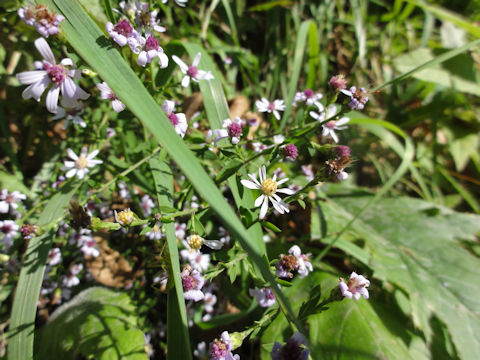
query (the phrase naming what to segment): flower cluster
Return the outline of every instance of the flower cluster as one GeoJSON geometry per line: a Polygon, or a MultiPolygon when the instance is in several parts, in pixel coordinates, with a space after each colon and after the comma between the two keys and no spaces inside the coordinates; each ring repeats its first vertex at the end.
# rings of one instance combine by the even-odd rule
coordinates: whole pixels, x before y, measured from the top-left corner
{"type": "Polygon", "coordinates": [[[292,278],[293,276],[292,271],[297,271],[300,278],[307,276],[309,272],[313,271],[313,267],[309,260],[309,255],[302,254],[300,247],[298,245],[294,245],[288,250],[289,255],[280,254],[280,260],[276,263],[277,271],[277,275],[281,278],[292,278]]]}
{"type": "Polygon", "coordinates": [[[34,26],[37,30],[43,37],[47,38],[51,35],[55,35],[59,33],[59,23],[66,19],[61,15],[57,14],[47,8],[43,5],[39,5],[35,6],[28,6],[19,8],[18,15],[27,25],[34,26]]]}

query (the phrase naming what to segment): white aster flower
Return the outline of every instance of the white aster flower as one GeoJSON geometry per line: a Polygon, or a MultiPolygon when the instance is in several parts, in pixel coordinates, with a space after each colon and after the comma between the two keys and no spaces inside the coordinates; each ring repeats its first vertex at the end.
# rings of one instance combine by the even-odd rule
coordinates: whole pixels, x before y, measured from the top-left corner
{"type": "Polygon", "coordinates": [[[300,247],[296,245],[293,245],[289,250],[289,254],[295,257],[296,259],[296,264],[295,269],[296,269],[298,273],[300,278],[306,277],[309,273],[313,271],[313,267],[311,263],[309,261],[309,256],[305,254],[302,254],[301,251],[300,247]]]}
{"type": "Polygon", "coordinates": [[[73,150],[69,148],[67,149],[67,153],[70,159],[74,161],[65,161],[62,170],[68,170],[65,176],[68,178],[72,177],[76,175],[79,179],[83,179],[84,176],[89,172],[89,168],[99,164],[103,163],[103,161],[94,159],[99,152],[99,150],[95,150],[88,154],[88,149],[84,146],[81,151],[80,156],[77,156],[73,150]]]}
{"type": "Polygon", "coordinates": [[[346,284],[343,279],[340,278],[339,287],[343,296],[351,299],[358,300],[362,295],[365,299],[369,299],[369,293],[367,287],[371,284],[365,277],[354,272],[352,272],[349,280],[346,284]]]}
{"type": "Polygon", "coordinates": [[[243,129],[245,125],[244,121],[237,116],[233,121],[230,119],[225,119],[222,123],[223,129],[217,129],[212,131],[215,136],[214,142],[216,143],[223,139],[227,138],[231,138],[231,142],[235,145],[239,142],[242,135],[243,129]]]}
{"type": "Polygon", "coordinates": [[[177,134],[183,138],[184,137],[188,127],[188,124],[184,113],[174,113],[175,106],[175,102],[170,100],[165,100],[162,106],[162,109],[166,114],[171,123],[174,127],[177,134]]]}
{"type": "Polygon", "coordinates": [[[180,68],[184,76],[181,83],[183,87],[188,87],[190,80],[197,82],[200,80],[210,80],[214,78],[210,71],[199,70],[198,67],[201,58],[201,54],[199,51],[196,55],[191,66],[189,66],[174,54],[172,58],[177,64],[180,68]]]}
{"type": "Polygon", "coordinates": [[[13,238],[18,235],[19,226],[13,221],[11,220],[3,220],[5,221],[0,221],[0,232],[4,234],[3,241],[7,250],[10,247],[13,243],[13,238]]]}
{"type": "Polygon", "coordinates": [[[188,236],[186,240],[182,241],[183,244],[189,251],[194,252],[200,250],[203,244],[204,245],[214,250],[218,250],[222,248],[223,247],[223,243],[219,240],[207,240],[197,234],[193,234],[189,236],[188,236]]]}
{"type": "Polygon", "coordinates": [[[64,286],[68,288],[78,285],[80,283],[80,279],[75,275],[78,275],[83,269],[83,265],[81,264],[76,264],[71,267],[68,275],[64,276],[62,281],[64,286]]]}
{"type": "Polygon", "coordinates": [[[271,102],[265,98],[261,98],[261,100],[257,100],[255,104],[258,110],[258,111],[262,112],[273,113],[273,114],[277,120],[280,120],[280,115],[279,111],[284,111],[285,107],[284,100],[277,99],[272,102],[271,102]]]}
{"type": "MultiPolygon", "coordinates": [[[[209,356],[206,342],[203,341],[197,344],[197,349],[194,350],[194,351],[193,355],[201,360],[210,360],[210,356],[209,356]]],[[[169,0],[164,0],[161,2],[165,1],[165,2],[169,0]]]]}
{"type": "Polygon", "coordinates": [[[186,224],[184,223],[177,223],[176,221],[175,226],[175,230],[176,238],[180,240],[184,240],[185,239],[186,231],[186,224]]]}
{"type": "Polygon", "coordinates": [[[126,46],[130,38],[135,37],[138,33],[133,28],[128,20],[122,18],[115,26],[111,22],[107,22],[106,29],[109,35],[120,47],[126,46]]]}
{"type": "Polygon", "coordinates": [[[0,213],[4,213],[5,214],[9,212],[10,211],[15,212],[18,207],[21,202],[21,201],[26,199],[26,195],[23,194],[18,191],[14,191],[10,193],[9,193],[8,189],[3,189],[0,193],[0,213]]]}
{"type": "Polygon", "coordinates": [[[75,124],[79,125],[80,127],[84,128],[86,127],[86,123],[80,115],[82,115],[84,111],[84,107],[82,102],[75,100],[62,99],[61,103],[62,106],[58,106],[56,115],[51,120],[57,120],[65,118],[65,123],[64,121],[63,129],[67,129],[71,120],[75,124]]]}
{"type": "Polygon", "coordinates": [[[116,209],[114,212],[114,216],[116,221],[117,222],[123,226],[127,226],[131,224],[135,219],[134,213],[128,208],[126,209],[121,211],[117,213],[116,209]]]}
{"type": "Polygon", "coordinates": [[[100,253],[97,244],[93,237],[89,236],[86,237],[82,237],[80,241],[78,241],[77,245],[80,246],[80,249],[84,255],[85,256],[99,257],[100,253]]]}
{"type": "Polygon", "coordinates": [[[278,145],[282,144],[285,140],[285,136],[284,136],[280,134],[273,136],[273,141],[275,145],[278,145]]]}
{"type": "Polygon", "coordinates": [[[323,98],[323,94],[319,93],[314,93],[314,91],[310,89],[301,92],[297,92],[294,97],[293,101],[292,106],[296,106],[298,101],[299,102],[305,102],[307,106],[309,106],[316,105],[318,108],[321,104],[317,101],[323,98]]]}
{"type": "Polygon", "coordinates": [[[156,222],[152,229],[146,233],[144,234],[151,240],[160,240],[163,236],[163,234],[161,228],[161,224],[157,222],[156,222]]]}
{"type": "Polygon", "coordinates": [[[347,117],[343,117],[337,120],[326,121],[332,118],[337,114],[338,110],[336,105],[329,105],[325,112],[325,108],[321,104],[318,106],[320,113],[318,113],[313,111],[309,112],[312,117],[321,123],[325,123],[322,125],[322,136],[326,137],[330,135],[335,142],[338,142],[338,137],[335,132],[335,130],[343,130],[347,128],[345,124],[349,122],[350,119],[347,117]],[[323,122],[327,121],[326,123],[323,122]]]}
{"type": "Polygon", "coordinates": [[[211,258],[209,254],[203,254],[199,251],[192,251],[188,249],[184,249],[180,251],[181,258],[190,264],[192,268],[200,272],[203,272],[207,270],[210,264],[211,258]]]}
{"type": "Polygon", "coordinates": [[[264,288],[262,289],[249,289],[249,295],[255,297],[261,307],[269,307],[275,304],[276,303],[276,299],[274,294],[271,288],[264,288]]]}
{"type": "Polygon", "coordinates": [[[48,252],[47,261],[48,265],[53,266],[57,265],[58,264],[62,261],[61,250],[58,248],[53,248],[48,252]]]}
{"type": "Polygon", "coordinates": [[[152,212],[152,210],[155,206],[155,204],[152,199],[148,194],[146,194],[141,198],[140,207],[145,217],[150,216],[152,212]]]}
{"type": "Polygon", "coordinates": [[[183,270],[181,274],[184,293],[184,298],[187,300],[192,300],[196,302],[204,299],[204,293],[200,290],[203,286],[205,281],[203,277],[197,270],[192,270],[190,266],[187,265],[183,270]]]}
{"type": "Polygon", "coordinates": [[[278,181],[276,175],[271,178],[266,178],[266,167],[262,166],[259,170],[259,182],[257,179],[255,174],[247,174],[251,180],[241,180],[242,185],[250,189],[260,190],[262,193],[255,201],[255,206],[257,207],[261,206],[259,217],[261,219],[265,218],[268,208],[268,202],[271,202],[275,210],[282,214],[289,212],[289,208],[277,194],[277,192],[289,195],[294,194],[293,190],[286,188],[278,189],[278,186],[288,181],[288,177],[278,181]]]}
{"type": "Polygon", "coordinates": [[[52,113],[57,113],[58,101],[60,91],[64,98],[69,100],[86,99],[90,96],[74,82],[72,78],[80,78],[81,74],[81,70],[69,70],[66,66],[74,66],[73,61],[69,58],[64,58],[57,66],[55,58],[47,42],[42,38],[35,40],[35,45],[43,58],[43,62],[36,62],[35,66],[39,70],[31,71],[27,71],[15,75],[21,84],[28,84],[29,86],[23,91],[22,96],[25,99],[33,98],[39,102],[41,97],[48,85],[53,84],[49,90],[46,97],[46,106],[48,111],[52,113]]]}
{"type": "Polygon", "coordinates": [[[108,85],[106,82],[101,82],[103,83],[96,84],[96,86],[100,92],[100,98],[106,100],[106,99],[111,100],[114,111],[118,113],[124,110],[125,109],[125,105],[118,99],[116,95],[108,85]]]}
{"type": "Polygon", "coordinates": [[[144,67],[158,57],[159,61],[160,68],[166,68],[168,65],[168,57],[163,50],[159,45],[159,40],[152,35],[150,35],[146,38],[138,34],[137,36],[133,36],[128,39],[128,43],[131,49],[134,53],[138,54],[137,64],[144,67]]]}

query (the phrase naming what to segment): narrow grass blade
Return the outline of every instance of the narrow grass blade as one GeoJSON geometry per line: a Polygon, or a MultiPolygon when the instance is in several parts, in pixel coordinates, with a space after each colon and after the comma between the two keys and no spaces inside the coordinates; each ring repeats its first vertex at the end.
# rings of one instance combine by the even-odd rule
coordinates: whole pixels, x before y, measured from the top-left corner
{"type": "Polygon", "coordinates": [[[47,256],[54,238],[55,232],[52,226],[62,218],[66,207],[77,189],[79,184],[71,183],[65,185],[49,202],[41,214],[37,224],[39,226],[49,227],[51,229],[40,236],[34,237],[29,244],[20,274],[13,303],[9,335],[8,351],[9,359],[16,360],[33,359],[33,337],[37,303],[46,265],[47,256]]]}
{"type": "MultiPolygon", "coordinates": [[[[168,295],[167,312],[167,359],[191,359],[191,349],[185,303],[184,299],[182,282],[180,274],[180,266],[177,242],[175,232],[174,223],[164,224],[166,235],[169,260],[169,280],[173,279],[174,287],[169,289],[168,295]]],[[[161,161],[157,158],[152,158],[149,163],[155,183],[158,202],[160,206],[164,206],[173,207],[173,178],[171,170],[166,161],[161,161]]]]}
{"type": "Polygon", "coordinates": [[[437,5],[425,3],[424,1],[414,0],[403,0],[409,3],[417,6],[434,15],[439,18],[450,22],[465,30],[476,37],[480,37],[480,27],[476,26],[469,20],[464,18],[457,14],[453,12],[443,8],[437,5]]]}
{"type": "Polygon", "coordinates": [[[231,234],[236,237],[241,245],[247,252],[250,258],[259,268],[265,280],[271,283],[279,304],[289,320],[306,336],[308,335],[297,319],[288,301],[282,291],[275,286],[276,281],[265,258],[259,251],[243,225],[212,180],[192,153],[177,134],[166,116],[133,71],[125,62],[115,48],[81,6],[77,2],[69,0],[44,1],[50,5],[55,4],[58,11],[64,15],[66,20],[62,25],[62,29],[65,36],[75,50],[109,85],[118,97],[152,134],[166,150],[192,184],[203,199],[208,202],[218,217],[231,234]]]}
{"type": "MultiPolygon", "coordinates": [[[[207,53],[198,45],[189,43],[184,46],[192,59],[200,51],[202,55],[200,66],[203,69],[212,71],[216,79],[206,82],[201,82],[200,87],[202,94],[204,104],[209,122],[212,129],[218,129],[222,127],[222,121],[230,117],[229,109],[221,83],[216,76],[217,72],[214,63],[207,53]]],[[[239,190],[235,175],[229,177],[227,181],[230,189],[234,197],[235,202],[238,208],[242,206],[249,209],[254,207],[254,200],[251,191],[244,191],[242,196],[239,190]]],[[[248,229],[248,233],[261,255],[266,255],[266,246],[263,238],[263,234],[260,223],[256,223],[248,229]]],[[[245,170],[243,172],[246,178],[245,170]]]]}
{"type": "Polygon", "coordinates": [[[480,43],[480,38],[463,46],[449,51],[444,53],[433,59],[428,61],[421,65],[382,84],[372,89],[372,91],[377,91],[384,88],[388,86],[399,82],[413,75],[413,74],[431,66],[437,65],[450,59],[468,50],[476,45],[480,43]]]}
{"type": "Polygon", "coordinates": [[[314,23],[310,20],[305,20],[301,25],[298,32],[296,40],[296,45],[294,54],[293,69],[289,72],[291,75],[288,88],[288,95],[285,101],[286,108],[283,114],[280,125],[279,129],[280,131],[285,127],[286,123],[290,116],[291,112],[292,103],[295,93],[297,89],[299,76],[303,65],[303,58],[307,42],[307,38],[310,28],[314,23]]]}

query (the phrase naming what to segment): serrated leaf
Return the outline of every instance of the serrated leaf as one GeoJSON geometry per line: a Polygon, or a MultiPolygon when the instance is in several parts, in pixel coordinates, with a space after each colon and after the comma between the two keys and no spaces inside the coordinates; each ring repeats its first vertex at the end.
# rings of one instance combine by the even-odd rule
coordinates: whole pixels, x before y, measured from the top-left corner
{"type": "MultiPolygon", "coordinates": [[[[478,311],[480,307],[480,287],[477,270],[480,266],[480,260],[462,247],[458,239],[473,240],[475,235],[480,231],[480,216],[457,213],[446,208],[416,199],[402,197],[381,200],[365,211],[343,236],[344,241],[362,239],[366,244],[370,257],[368,265],[372,267],[375,277],[393,283],[408,293],[411,304],[414,323],[425,332],[427,339],[431,339],[432,333],[430,319],[434,315],[446,325],[461,357],[465,359],[473,359],[480,358],[480,317],[478,311]]],[[[369,200],[371,196],[362,196],[357,193],[333,198],[321,206],[325,222],[328,226],[327,236],[339,230],[369,200]]],[[[357,252],[351,252],[351,256],[356,256],[357,252]]],[[[342,250],[350,252],[345,246],[342,250]]]]}
{"type": "Polygon", "coordinates": [[[243,164],[243,163],[244,162],[239,159],[235,158],[226,163],[225,165],[216,176],[216,182],[218,183],[222,182],[227,179],[238,171],[243,164]]]}

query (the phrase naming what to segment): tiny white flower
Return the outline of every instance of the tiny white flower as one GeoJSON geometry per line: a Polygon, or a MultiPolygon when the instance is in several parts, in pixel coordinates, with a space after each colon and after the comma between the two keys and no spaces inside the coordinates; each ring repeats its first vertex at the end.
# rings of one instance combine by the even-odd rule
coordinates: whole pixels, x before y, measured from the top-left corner
{"type": "Polygon", "coordinates": [[[319,100],[323,98],[323,94],[319,93],[314,93],[311,89],[307,89],[307,90],[301,92],[297,92],[294,97],[293,101],[292,106],[296,106],[298,101],[299,102],[305,102],[307,106],[317,105],[318,107],[320,104],[318,100],[319,100]]]}
{"type": "Polygon", "coordinates": [[[61,252],[59,248],[52,248],[49,252],[47,257],[47,261],[48,265],[53,266],[54,266],[60,263],[62,260],[61,252]]]}
{"type": "Polygon", "coordinates": [[[190,266],[187,265],[183,270],[181,274],[184,293],[184,298],[187,300],[192,300],[196,302],[204,299],[204,293],[200,290],[203,286],[205,281],[203,277],[197,270],[192,270],[190,266]]]}
{"type": "Polygon", "coordinates": [[[137,36],[129,38],[128,42],[131,49],[134,53],[138,54],[137,64],[144,67],[158,57],[159,61],[160,68],[166,68],[168,65],[168,61],[169,61],[167,56],[159,45],[158,39],[157,39],[152,35],[150,35],[146,38],[138,34],[137,36]]]}
{"type": "Polygon", "coordinates": [[[175,102],[170,100],[165,100],[162,106],[162,109],[166,114],[171,123],[174,127],[177,134],[183,138],[184,137],[188,127],[188,124],[184,113],[174,113],[175,106],[175,102]]]}
{"type": "Polygon", "coordinates": [[[369,299],[369,293],[367,287],[371,284],[365,277],[354,272],[352,272],[349,280],[346,284],[343,279],[340,278],[339,287],[343,296],[351,299],[358,300],[362,295],[365,299],[369,299]]]}
{"type": "Polygon", "coordinates": [[[214,142],[216,143],[223,139],[227,138],[231,138],[231,142],[235,145],[239,142],[242,135],[244,125],[245,125],[244,121],[237,116],[233,121],[230,119],[225,119],[222,123],[223,129],[217,129],[212,131],[215,136],[214,142]]]}
{"type": "Polygon", "coordinates": [[[163,234],[161,228],[161,224],[157,222],[152,228],[151,230],[144,234],[151,240],[160,240],[163,236],[163,234]]]}
{"type": "MultiPolygon", "coordinates": [[[[194,356],[202,360],[210,360],[210,356],[209,356],[206,342],[203,341],[197,344],[197,348],[194,351],[194,356]]],[[[165,1],[165,2],[169,0],[164,0],[161,2],[165,1]]]]}
{"type": "Polygon", "coordinates": [[[274,294],[271,288],[264,288],[262,289],[249,289],[249,295],[255,297],[261,307],[269,307],[275,304],[276,303],[276,299],[274,294]]]}
{"type": "Polygon", "coordinates": [[[13,244],[13,240],[18,234],[19,227],[14,221],[10,220],[3,220],[5,221],[0,221],[0,232],[4,234],[3,239],[6,249],[11,248],[9,247],[13,244]]]}
{"type": "Polygon", "coordinates": [[[194,252],[200,250],[203,244],[204,245],[214,250],[218,250],[222,248],[223,247],[223,243],[219,240],[207,240],[197,234],[193,234],[189,236],[188,236],[186,240],[182,241],[183,244],[189,251],[194,252]]]}
{"type": "Polygon", "coordinates": [[[285,137],[283,135],[279,134],[274,136],[273,137],[273,141],[275,145],[279,145],[283,143],[285,141],[285,137]]]}
{"type": "Polygon", "coordinates": [[[305,254],[302,254],[301,251],[300,247],[296,245],[293,245],[289,250],[289,254],[294,256],[296,259],[296,265],[295,267],[298,273],[300,278],[306,277],[309,273],[313,271],[313,267],[312,264],[307,260],[309,260],[309,256],[305,254]]]}
{"type": "Polygon", "coordinates": [[[293,190],[286,188],[279,189],[278,186],[288,181],[287,177],[277,182],[277,177],[274,173],[273,178],[267,178],[265,165],[259,169],[259,182],[257,179],[255,174],[248,174],[250,180],[241,180],[242,185],[250,189],[260,190],[262,193],[255,201],[255,206],[257,207],[261,206],[259,218],[263,219],[267,213],[269,200],[271,202],[275,210],[282,214],[289,212],[289,208],[277,194],[280,193],[290,195],[294,194],[293,190]]]}
{"type": "Polygon", "coordinates": [[[63,129],[67,129],[67,128],[71,120],[75,124],[79,125],[80,127],[84,128],[86,127],[86,123],[80,115],[82,115],[84,111],[84,107],[82,102],[75,100],[62,99],[61,103],[62,106],[58,106],[56,115],[52,117],[52,120],[57,120],[65,118],[65,123],[64,121],[63,129]]]}
{"type": "Polygon", "coordinates": [[[127,226],[131,224],[135,219],[134,213],[128,208],[124,210],[117,213],[116,209],[114,212],[114,216],[116,221],[117,222],[123,226],[127,226]]]}
{"type": "Polygon", "coordinates": [[[181,256],[184,261],[188,261],[192,268],[200,272],[203,272],[207,270],[210,264],[211,258],[209,254],[203,254],[199,251],[191,251],[188,249],[184,249],[179,252],[181,256]]]}
{"type": "Polygon", "coordinates": [[[102,82],[97,84],[96,85],[100,92],[100,98],[104,100],[109,99],[107,100],[111,100],[114,111],[118,113],[124,110],[125,109],[125,105],[118,99],[116,95],[108,85],[106,82],[102,82]]]}
{"type": "Polygon", "coordinates": [[[186,231],[186,226],[188,226],[184,223],[177,223],[176,221],[175,226],[175,230],[176,238],[180,240],[184,240],[185,239],[186,231]]]}
{"type": "Polygon", "coordinates": [[[172,58],[177,64],[180,68],[184,76],[181,83],[183,87],[188,87],[189,83],[190,83],[190,79],[196,82],[199,82],[199,80],[210,80],[215,78],[210,71],[199,70],[198,67],[201,58],[201,54],[200,52],[196,54],[191,66],[189,66],[174,54],[172,58]]]}
{"type": "Polygon", "coordinates": [[[76,175],[79,179],[83,179],[84,176],[89,172],[89,168],[99,164],[103,163],[103,161],[94,159],[99,152],[99,150],[95,150],[88,154],[88,149],[84,146],[81,151],[80,156],[77,156],[73,150],[69,148],[67,149],[67,153],[70,159],[74,161],[65,161],[62,170],[68,170],[65,176],[68,178],[72,177],[76,175]]]}
{"type": "Polygon", "coordinates": [[[15,75],[20,83],[30,85],[21,93],[24,99],[34,98],[35,100],[40,101],[41,96],[49,85],[53,84],[47,93],[46,100],[46,106],[48,111],[52,113],[57,113],[58,99],[60,92],[65,99],[73,100],[80,99],[86,99],[90,96],[76,84],[72,79],[81,77],[81,71],[76,69],[70,70],[66,66],[74,66],[73,61],[69,58],[64,58],[57,66],[55,58],[48,44],[45,39],[40,38],[35,41],[35,46],[44,59],[40,62],[36,62],[35,66],[39,70],[31,71],[27,71],[15,75]]]}
{"type": "Polygon", "coordinates": [[[318,113],[313,111],[309,112],[312,117],[321,123],[325,123],[322,126],[322,136],[326,137],[330,135],[335,142],[338,142],[338,137],[335,132],[335,130],[343,130],[347,128],[345,124],[349,122],[350,119],[347,117],[343,117],[337,120],[326,121],[333,118],[337,114],[338,110],[336,105],[329,105],[325,112],[325,108],[321,104],[318,106],[320,113],[318,113]]]}
{"type": "Polygon", "coordinates": [[[26,199],[26,195],[23,194],[18,191],[14,191],[10,193],[9,193],[8,189],[3,189],[0,193],[0,213],[4,213],[5,214],[9,212],[10,211],[16,211],[16,210],[21,202],[21,201],[26,199]]]}
{"type": "Polygon", "coordinates": [[[68,288],[78,285],[80,283],[80,279],[75,275],[78,275],[83,269],[83,265],[81,264],[76,264],[71,267],[68,275],[64,276],[62,281],[64,286],[68,288]]]}
{"type": "Polygon", "coordinates": [[[258,110],[258,111],[262,112],[273,113],[273,114],[277,120],[280,120],[280,115],[279,111],[284,111],[285,107],[284,100],[277,99],[272,102],[271,102],[265,98],[261,98],[261,100],[257,100],[255,104],[258,110]]]}
{"type": "Polygon", "coordinates": [[[115,26],[111,22],[107,22],[106,29],[109,35],[118,45],[122,47],[126,45],[131,37],[133,37],[138,34],[133,28],[128,20],[122,18],[115,26]]]}
{"type": "Polygon", "coordinates": [[[152,210],[155,206],[155,204],[152,199],[148,194],[146,194],[141,198],[140,207],[145,217],[150,216],[152,212],[152,210]]]}

